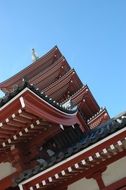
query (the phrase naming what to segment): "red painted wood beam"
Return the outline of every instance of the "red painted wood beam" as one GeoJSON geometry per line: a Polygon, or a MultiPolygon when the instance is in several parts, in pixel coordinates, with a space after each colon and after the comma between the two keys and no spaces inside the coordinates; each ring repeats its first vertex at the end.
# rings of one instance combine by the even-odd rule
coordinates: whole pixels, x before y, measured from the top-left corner
{"type": "MultiPolygon", "coordinates": [[[[29,186],[34,186],[34,184],[38,183],[43,180],[47,179],[48,177],[53,176],[57,173],[59,173],[63,170],[67,169],[68,167],[72,166],[76,163],[78,163],[82,160],[84,159],[82,158],[86,158],[91,155],[92,155],[99,150],[99,152],[102,151],[103,148],[107,147],[113,143],[111,142],[113,142],[117,141],[116,142],[126,135],[126,132],[121,133],[123,134],[119,134],[111,139],[109,139],[106,143],[106,141],[103,143],[99,145],[80,155],[75,158],[72,159],[66,162],[61,165],[57,166],[56,168],[45,173],[41,176],[40,176],[37,178],[33,179],[33,180],[28,182],[29,184],[29,186]]],[[[119,154],[115,155],[111,158],[110,158],[103,162],[101,162],[101,167],[105,166],[109,164],[126,155],[126,151],[122,151],[124,152],[119,152],[119,154]]],[[[96,171],[99,169],[100,165],[96,165],[95,167],[91,168],[91,170],[92,171],[88,170],[87,171],[89,175],[89,171],[92,173],[90,174],[94,173],[94,172],[93,168],[97,170],[96,171]]],[[[83,172],[85,173],[80,174],[80,178],[84,177],[86,175],[86,171],[83,172]]]]}
{"type": "Polygon", "coordinates": [[[100,190],[104,189],[105,187],[104,181],[103,181],[101,172],[99,172],[95,173],[93,176],[92,174],[92,179],[93,177],[96,181],[98,185],[100,190]]]}
{"type": "MultiPolygon", "coordinates": [[[[121,179],[110,185],[102,189],[105,190],[125,190],[126,188],[126,177],[122,179],[121,179]]],[[[118,174],[117,173],[117,175],[118,175],[118,174]]]]}
{"type": "MultiPolygon", "coordinates": [[[[47,63],[51,58],[53,59],[55,58],[56,60],[56,56],[54,58],[54,55],[59,55],[57,57],[57,58],[61,56],[61,54],[58,48],[56,47],[55,47],[53,48],[47,53],[29,66],[24,69],[15,75],[10,78],[6,80],[1,83],[0,84],[0,88],[4,91],[6,91],[6,88],[8,91],[11,87],[13,85],[22,80],[23,77],[32,74],[30,73],[35,73],[32,71],[34,71],[39,68],[44,66],[45,68],[47,64],[48,67],[47,63]]],[[[39,70],[40,72],[40,69],[39,70]]]]}
{"type": "Polygon", "coordinates": [[[37,116],[41,118],[47,119],[46,120],[51,122],[68,126],[78,123],[80,123],[75,112],[75,114],[67,114],[55,108],[43,100],[38,97],[33,93],[28,90],[23,94],[25,107],[24,110],[37,116]]]}
{"type": "Polygon", "coordinates": [[[17,174],[16,172],[8,176],[1,180],[0,181],[0,190],[6,190],[8,188],[13,186],[13,177],[14,179],[17,174]]]}
{"type": "MultiPolygon", "coordinates": [[[[96,173],[100,173],[100,174],[105,171],[105,170],[107,166],[108,165],[121,158],[125,156],[126,156],[126,151],[124,150],[125,151],[121,152],[118,154],[100,163],[101,164],[94,165],[94,167],[92,167],[87,170],[83,170],[82,174],[81,172],[80,174],[78,169],[78,175],[74,175],[75,173],[74,171],[71,178],[68,178],[68,180],[63,182],[64,187],[65,186],[68,186],[77,181],[85,177],[89,179],[92,178],[93,178],[93,177],[96,173]]],[[[103,180],[102,179],[97,179],[100,181],[99,182],[98,181],[100,187],[105,188],[105,186],[103,180]],[[99,180],[102,180],[103,181],[101,181],[99,180]]],[[[109,190],[113,190],[115,189],[111,189],[109,190]]],[[[105,190],[107,190],[106,188],[105,190]]],[[[77,170],[76,171],[77,173],[77,170]]]]}

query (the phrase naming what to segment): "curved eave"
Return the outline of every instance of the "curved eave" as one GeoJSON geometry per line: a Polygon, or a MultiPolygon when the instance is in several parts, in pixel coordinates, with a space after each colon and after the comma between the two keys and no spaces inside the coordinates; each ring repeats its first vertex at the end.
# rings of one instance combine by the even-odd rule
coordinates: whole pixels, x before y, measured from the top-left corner
{"type": "Polygon", "coordinates": [[[13,141],[10,140],[14,138],[13,134],[4,134],[2,133],[2,129],[7,130],[11,130],[11,132],[14,126],[15,133],[16,135],[19,131],[19,135],[22,136],[22,132],[24,132],[26,125],[22,124],[21,120],[20,123],[14,119],[18,119],[18,115],[19,117],[21,112],[23,114],[26,113],[30,114],[34,119],[34,117],[39,118],[39,120],[45,121],[52,124],[62,126],[71,126],[77,123],[79,124],[82,130],[83,130],[82,126],[78,117],[77,110],[73,113],[66,113],[58,109],[40,97],[28,88],[27,87],[24,89],[18,94],[14,97],[8,102],[0,108],[0,136],[1,148],[5,146],[4,144],[7,144],[13,141]]]}
{"type": "Polygon", "coordinates": [[[57,81],[60,76],[64,76],[70,69],[70,66],[69,65],[63,56],[61,57],[50,66],[48,68],[41,72],[30,80],[30,83],[34,84],[41,90],[42,90],[48,87],[53,83],[57,81]]]}
{"type": "Polygon", "coordinates": [[[15,75],[6,80],[1,83],[0,84],[0,89],[4,89],[5,87],[5,89],[11,86],[21,79],[25,76],[32,72],[37,68],[41,66],[41,64],[45,62],[49,59],[55,55],[57,55],[61,56],[61,53],[57,47],[56,45],[54,48],[53,48],[47,53],[36,61],[34,62],[30,65],[21,71],[19,72],[15,75]]]}
{"type": "MultiPolygon", "coordinates": [[[[100,108],[98,104],[92,94],[91,91],[90,91],[88,86],[86,84],[85,86],[81,86],[83,87],[81,88],[74,94],[70,97],[70,98],[75,105],[79,105],[81,102],[86,101],[87,104],[91,104],[90,103],[91,100],[93,104],[90,106],[94,105],[94,106],[97,111],[98,112],[100,108]],[[86,100],[85,99],[86,96],[86,100]]],[[[64,103],[69,100],[67,98],[64,103]]]]}
{"type": "Polygon", "coordinates": [[[74,113],[66,113],[58,109],[47,102],[28,89],[23,95],[24,103],[25,106],[24,109],[29,112],[33,113],[41,118],[43,118],[50,121],[54,123],[65,125],[74,124],[77,122],[77,111],[74,113]]]}
{"type": "Polygon", "coordinates": [[[46,92],[50,93],[49,92],[57,90],[57,89],[59,86],[60,85],[61,87],[63,83],[65,85],[67,81],[69,82],[71,78],[74,73],[74,70],[72,69],[70,69],[66,74],[53,83],[43,90],[43,92],[48,93],[46,92]]]}
{"type": "Polygon", "coordinates": [[[98,111],[100,112],[97,112],[94,116],[89,119],[87,120],[89,121],[87,121],[89,125],[91,124],[101,117],[105,115],[107,118],[108,119],[110,119],[110,117],[105,107],[103,110],[103,108],[98,111]]]}
{"type": "Polygon", "coordinates": [[[90,126],[91,129],[96,127],[104,123],[110,119],[110,117],[106,109],[105,108],[103,109],[99,109],[101,110],[97,113],[87,121],[89,126],[90,126]]]}
{"type": "MultiPolygon", "coordinates": [[[[76,93],[71,96],[70,97],[71,101],[72,99],[72,103],[73,101],[76,105],[80,103],[82,100],[84,96],[87,92],[88,87],[87,86],[86,84],[85,86],[81,86],[83,87],[79,89],[76,93]]],[[[64,103],[69,100],[69,98],[67,99],[63,102],[64,103]]]]}
{"type": "MultiPolygon", "coordinates": [[[[45,185],[50,185],[50,183],[48,180],[50,176],[55,181],[59,182],[59,178],[57,181],[56,175],[61,176],[67,178],[67,176],[71,175],[78,171],[78,174],[82,169],[84,172],[83,178],[87,174],[89,174],[89,171],[92,170],[92,164],[95,168],[96,165],[96,172],[97,170],[97,163],[99,159],[99,167],[101,163],[101,168],[103,168],[103,165],[106,166],[111,163],[108,161],[110,161],[110,157],[116,158],[114,160],[120,159],[120,155],[122,156],[121,157],[125,156],[125,148],[124,144],[126,132],[125,118],[116,118],[123,122],[119,124],[118,129],[117,131],[117,129],[116,122],[112,124],[112,126],[109,126],[109,130],[106,135],[106,129],[108,125],[106,122],[106,126],[105,128],[101,128],[105,133],[104,137],[101,138],[100,132],[98,135],[99,128],[98,127],[95,131],[95,136],[93,131],[83,140],[88,142],[85,147],[81,150],[73,155],[72,155],[58,163],[57,163],[46,169],[23,181],[19,184],[20,189],[24,190],[26,186],[27,188],[34,187],[38,184],[43,182],[41,181],[46,181],[45,185]],[[87,170],[88,169],[86,173],[85,168],[85,166],[87,170]],[[121,155],[121,152],[124,153],[121,155]],[[111,131],[111,127],[113,128],[111,131]],[[94,137],[96,138],[91,138],[94,137]],[[105,155],[107,156],[102,156],[105,155]],[[121,151],[120,150],[121,147],[121,151]]],[[[111,122],[115,122],[112,119],[110,123],[111,124],[111,122]]],[[[112,158],[111,162],[112,164],[113,160],[112,158]]],[[[121,116],[124,117],[126,116],[121,116]]]]}
{"type": "Polygon", "coordinates": [[[61,56],[57,61],[56,60],[54,64],[53,64],[48,68],[47,68],[42,72],[41,72],[30,80],[30,82],[34,84],[38,84],[39,83],[47,78],[50,79],[48,77],[51,75],[63,66],[66,65],[66,67],[69,71],[70,67],[67,62],[65,58],[63,57],[65,56],[61,56]]]}
{"type": "MultiPolygon", "coordinates": [[[[59,79],[53,83],[43,90],[43,92],[47,94],[49,96],[53,97],[54,94],[60,91],[60,89],[70,84],[71,81],[73,82],[71,84],[74,84],[74,81],[77,81],[78,85],[76,85],[76,88],[81,88],[83,84],[82,83],[79,78],[74,69],[72,69],[70,70],[64,75],[59,79]]],[[[79,89],[75,90],[76,91],[79,89]]]]}
{"type": "Polygon", "coordinates": [[[73,113],[66,113],[60,110],[49,103],[41,98],[28,88],[27,87],[14,97],[8,102],[0,108],[0,112],[1,112],[0,116],[0,120],[1,122],[7,118],[15,112],[15,110],[23,109],[28,111],[29,112],[38,116],[41,118],[44,118],[51,121],[51,122],[65,125],[74,124],[77,122],[77,111],[73,113]]]}

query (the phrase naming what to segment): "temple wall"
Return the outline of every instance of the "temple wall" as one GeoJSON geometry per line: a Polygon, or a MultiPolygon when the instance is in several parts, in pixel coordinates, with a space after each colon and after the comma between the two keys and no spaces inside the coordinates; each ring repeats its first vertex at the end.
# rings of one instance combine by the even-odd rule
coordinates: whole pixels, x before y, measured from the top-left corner
{"type": "MultiPolygon", "coordinates": [[[[125,177],[126,177],[126,157],[122,158],[115,162],[109,165],[108,166],[106,171],[102,173],[102,178],[104,182],[105,186],[107,186],[125,177]]],[[[98,186],[95,180],[93,179],[86,179],[84,178],[72,184],[68,187],[68,190],[85,190],[83,189],[88,190],[99,190],[98,186]]]]}
{"type": "Polygon", "coordinates": [[[98,186],[95,180],[93,179],[86,179],[84,178],[72,184],[68,187],[68,190],[99,190],[98,186]]]}
{"type": "Polygon", "coordinates": [[[111,184],[125,177],[126,177],[126,157],[124,157],[118,160],[119,161],[114,162],[108,166],[106,171],[104,173],[103,171],[102,178],[106,186],[111,184]]]}
{"type": "Polygon", "coordinates": [[[16,171],[16,168],[13,167],[11,163],[7,162],[5,163],[1,163],[0,166],[0,180],[8,176],[9,175],[10,175],[16,171]]]}

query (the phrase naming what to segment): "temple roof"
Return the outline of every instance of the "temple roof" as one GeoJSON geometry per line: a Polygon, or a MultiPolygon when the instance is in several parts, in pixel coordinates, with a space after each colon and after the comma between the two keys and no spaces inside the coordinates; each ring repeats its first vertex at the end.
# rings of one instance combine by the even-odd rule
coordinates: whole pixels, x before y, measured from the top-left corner
{"type": "MultiPolygon", "coordinates": [[[[82,152],[83,153],[87,151],[86,150],[90,149],[90,147],[96,147],[103,142],[107,142],[107,139],[108,141],[110,136],[110,139],[120,133],[125,131],[126,129],[126,112],[125,112],[109,120],[105,123],[88,132],[84,133],[81,137],[80,140],[71,145],[71,144],[66,148],[63,150],[61,150],[54,155],[50,157],[49,158],[49,159],[44,161],[42,164],[38,164],[37,167],[34,168],[23,172],[16,180],[17,183],[25,184],[33,180],[39,176],[43,174],[43,176],[46,171],[48,172],[52,169],[53,170],[54,169],[53,166],[58,167],[59,165],[57,164],[58,162],[64,163],[68,161],[74,157],[75,163],[76,161],[76,156],[78,156],[78,151],[80,156],[82,152]],[[47,168],[51,168],[49,169],[47,170],[47,168]],[[44,173],[42,172],[43,170],[44,172],[44,173]]],[[[97,156],[100,160],[100,155],[98,152],[99,150],[97,149],[97,156]]],[[[76,162],[75,167],[76,168],[80,167],[79,166],[76,162]]],[[[91,154],[90,152],[89,160],[91,161],[91,154]]],[[[84,157],[84,159],[82,163],[88,158],[84,157]]],[[[117,143],[121,145],[121,141],[117,141],[119,142],[117,143]]],[[[114,145],[109,146],[113,149],[114,145]]],[[[65,171],[63,170],[61,171],[64,171],[64,175],[65,175],[65,171]]],[[[72,169],[71,167],[71,171],[72,173],[72,169]]],[[[104,151],[105,153],[105,148],[104,151]]],[[[107,149],[106,152],[107,154],[107,149]]],[[[71,163],[72,165],[72,160],[71,163]]],[[[86,161],[85,164],[86,166],[86,161]]]]}
{"type": "MultiPolygon", "coordinates": [[[[17,136],[19,136],[18,141],[23,141],[20,137],[26,137],[24,136],[26,135],[22,133],[28,132],[26,139],[27,140],[33,137],[31,134],[29,136],[29,130],[31,131],[33,127],[32,127],[34,122],[36,123],[40,123],[43,127],[46,125],[50,126],[51,123],[54,123],[51,125],[58,124],[60,127],[60,124],[69,126],[75,124],[79,122],[77,114],[77,107],[72,104],[70,104],[66,107],[62,104],[57,102],[43,93],[39,91],[39,89],[34,87],[34,86],[29,84],[28,82],[24,81],[23,84],[18,87],[12,92],[9,93],[2,98],[0,102],[0,140],[1,144],[0,147],[2,151],[6,147],[10,148],[12,144],[15,144],[16,139],[17,141],[17,136]]],[[[79,123],[80,125],[81,127],[81,123],[79,123]]],[[[41,131],[42,127],[40,130],[41,131]]]]}
{"type": "Polygon", "coordinates": [[[22,84],[22,78],[26,79],[29,83],[35,85],[39,90],[43,92],[51,98],[61,103],[67,101],[68,98],[73,99],[73,102],[78,105],[81,112],[86,116],[86,120],[89,119],[95,114],[99,112],[100,108],[98,104],[93,96],[90,91],[88,87],[87,88],[85,92],[84,91],[83,87],[86,88],[86,85],[82,83],[77,74],[75,70],[70,67],[65,58],[61,53],[57,46],[53,47],[50,51],[27,67],[10,78],[0,83],[0,89],[6,93],[11,92],[16,88],[22,84]]]}
{"type": "MultiPolygon", "coordinates": [[[[68,101],[71,100],[74,105],[78,106],[78,112],[81,114],[82,120],[85,120],[85,122],[89,122],[87,120],[91,119],[94,115],[98,114],[101,115],[99,112],[100,111],[100,107],[95,99],[87,85],[83,84],[79,78],[75,70],[71,68],[64,57],[61,53],[57,46],[53,48],[46,54],[21,71],[16,74],[10,78],[0,83],[0,88],[7,94],[0,102],[1,107],[4,104],[18,93],[22,87],[22,79],[25,79],[29,84],[29,88],[33,90],[33,86],[34,86],[34,90],[36,89],[38,90],[34,93],[37,93],[44,98],[49,101],[49,102],[60,110],[64,109],[63,108],[63,104],[68,101]],[[41,94],[45,94],[45,96],[43,95],[41,94]]],[[[103,119],[97,117],[99,121],[98,123],[99,125],[101,120],[103,122],[110,118],[106,110],[105,109],[105,114],[107,114],[107,116],[103,118],[103,115],[101,116],[103,119]]],[[[69,111],[65,110],[70,113],[70,109],[69,111]]]]}
{"type": "Polygon", "coordinates": [[[5,92],[11,87],[16,84],[20,84],[22,80],[22,78],[26,78],[25,77],[29,80],[35,76],[39,73],[41,69],[44,70],[53,63],[61,57],[62,55],[57,46],[56,46],[53,48],[47,53],[43,56],[38,59],[27,67],[10,78],[6,80],[1,83],[0,84],[0,89],[1,89],[5,92]]]}
{"type": "MultiPolygon", "coordinates": [[[[18,171],[21,175],[16,181],[18,183],[28,178],[44,172],[46,173],[47,169],[51,170],[51,167],[57,167],[57,164],[62,165],[62,162],[66,163],[74,157],[76,158],[76,154],[81,155],[81,152],[89,148],[108,136],[113,134],[125,126],[125,113],[117,118],[110,119],[110,118],[106,109],[101,109],[87,85],[83,84],[79,78],[75,70],[70,67],[66,60],[57,47],[55,47],[41,58],[37,58],[32,64],[4,82],[0,83],[0,88],[5,92],[5,96],[0,99],[0,142],[1,162],[6,157],[6,153],[12,154],[14,145],[14,151],[18,150],[22,152],[22,168],[29,169],[23,173],[21,173],[22,169],[18,171]],[[36,152],[32,152],[33,146],[38,154],[38,148],[40,145],[46,147],[55,144],[56,153],[44,160],[44,165],[39,164],[35,167],[36,163],[34,163],[33,158],[36,152]],[[27,155],[27,147],[32,154],[27,155]],[[24,160],[28,160],[26,164],[24,164],[24,160]]],[[[35,157],[35,162],[42,158],[35,157]]]]}
{"type": "Polygon", "coordinates": [[[72,108],[68,107],[70,108],[68,109],[64,107],[63,107],[61,103],[57,102],[53,99],[49,97],[46,95],[45,94],[43,91],[41,91],[37,88],[29,83],[30,82],[25,81],[23,82],[22,80],[22,85],[18,86],[17,87],[13,92],[7,93],[4,97],[0,99],[0,107],[4,106],[6,104],[17,95],[26,88],[30,89],[33,92],[48,103],[50,104],[61,111],[68,113],[75,113],[77,111],[77,107],[75,106],[72,108]]]}

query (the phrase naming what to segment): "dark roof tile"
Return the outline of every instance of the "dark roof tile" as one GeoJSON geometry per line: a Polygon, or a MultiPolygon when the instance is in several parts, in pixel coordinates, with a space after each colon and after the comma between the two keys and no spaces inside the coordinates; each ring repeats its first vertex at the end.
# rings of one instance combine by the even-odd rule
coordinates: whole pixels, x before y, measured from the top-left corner
{"type": "MultiPolygon", "coordinates": [[[[38,165],[37,168],[33,169],[32,168],[30,172],[32,176],[40,172],[65,159],[69,157],[77,152],[86,148],[102,139],[103,139],[109,135],[116,132],[117,131],[126,126],[126,112],[124,112],[118,116],[95,128],[88,132],[84,133],[80,140],[75,142],[75,144],[71,145],[63,150],[60,150],[60,152],[51,157],[42,164],[38,165]]],[[[27,171],[26,171],[18,177],[16,181],[18,183],[29,178],[29,174],[27,174],[26,176],[27,171]],[[25,172],[25,176],[24,174],[25,172]]],[[[29,171],[27,172],[29,173],[29,171]]]]}

